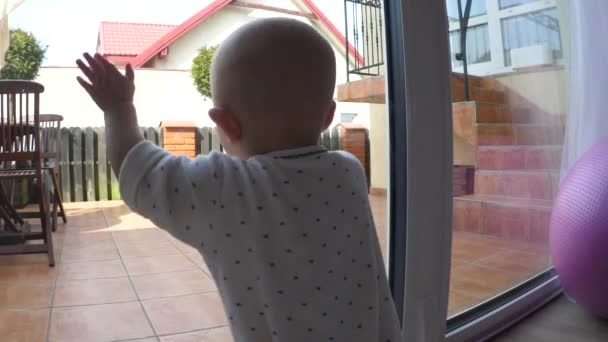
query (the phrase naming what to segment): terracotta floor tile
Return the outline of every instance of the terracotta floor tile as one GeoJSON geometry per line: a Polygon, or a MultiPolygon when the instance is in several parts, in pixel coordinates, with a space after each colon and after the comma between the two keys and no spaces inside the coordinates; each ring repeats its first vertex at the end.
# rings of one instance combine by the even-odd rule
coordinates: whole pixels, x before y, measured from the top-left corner
{"type": "Polygon", "coordinates": [[[221,301],[217,293],[208,293],[163,299],[151,300],[143,302],[145,309],[152,324],[159,335],[163,335],[174,334],[209,328],[223,326],[227,324],[221,301]]]}
{"type": "Polygon", "coordinates": [[[469,294],[456,291],[450,291],[449,295],[448,318],[470,309],[475,306],[481,303],[483,301],[479,298],[469,294]]]}
{"type": "Polygon", "coordinates": [[[143,300],[185,295],[216,290],[214,282],[200,270],[193,270],[191,271],[183,271],[167,273],[152,274],[136,276],[131,277],[134,286],[140,299],[143,300]]]}
{"type": "Polygon", "coordinates": [[[125,303],[85,306],[54,308],[52,315],[49,337],[49,341],[85,341],[89,342],[123,340],[150,337],[154,336],[154,333],[148,322],[139,302],[132,302],[130,303],[125,303]]]}
{"type": "Polygon", "coordinates": [[[143,229],[128,230],[120,231],[116,231],[112,232],[114,239],[119,242],[142,243],[164,241],[168,241],[168,237],[167,233],[157,228],[145,228],[143,229]]]}
{"type": "Polygon", "coordinates": [[[116,247],[112,244],[100,244],[89,247],[75,247],[67,246],[63,248],[60,261],[63,263],[85,261],[94,261],[107,260],[120,259],[120,256],[116,247]]]}
{"type": "Polygon", "coordinates": [[[134,213],[127,206],[124,202],[117,201],[112,203],[116,205],[106,205],[102,207],[102,210],[105,215],[111,217],[118,217],[129,214],[134,213]]]}
{"type": "Polygon", "coordinates": [[[68,222],[67,227],[68,229],[77,228],[87,229],[94,228],[103,228],[107,226],[105,218],[102,211],[97,209],[84,209],[80,210],[74,210],[68,211],[68,222]]]}
{"type": "Polygon", "coordinates": [[[454,241],[452,248],[452,262],[458,262],[462,261],[471,262],[487,258],[491,256],[495,255],[501,251],[495,247],[486,245],[479,243],[468,241],[454,241]]]}
{"type": "Polygon", "coordinates": [[[209,330],[201,330],[187,333],[173,335],[163,336],[159,337],[161,342],[206,342],[205,336],[206,336],[209,330]]]}
{"type": "Polygon", "coordinates": [[[114,231],[135,230],[146,228],[156,228],[156,226],[149,220],[137,214],[129,212],[128,213],[116,214],[118,212],[113,210],[111,211],[106,211],[104,212],[109,229],[114,231]]]}
{"type": "Polygon", "coordinates": [[[121,260],[109,260],[107,261],[96,261],[78,262],[62,264],[58,266],[60,273],[60,279],[65,280],[90,279],[106,278],[119,277],[123,277],[127,275],[124,268],[121,260]]]}
{"type": "Polygon", "coordinates": [[[2,341],[13,342],[30,342],[45,341],[48,323],[50,309],[38,309],[36,310],[0,310],[0,338],[2,341]]]}
{"type": "MultiPolygon", "coordinates": [[[[48,265],[48,258],[47,254],[20,254],[18,255],[0,255],[0,265],[19,265],[40,264],[44,264],[48,265]]],[[[59,252],[60,247],[56,248],[57,252],[59,252]]]]}
{"type": "Polygon", "coordinates": [[[233,342],[234,340],[231,332],[229,327],[224,327],[222,328],[212,329],[208,331],[207,335],[205,337],[205,341],[212,342],[233,342]]]}
{"type": "Polygon", "coordinates": [[[161,273],[194,269],[197,267],[187,258],[179,253],[174,255],[169,255],[134,258],[127,258],[123,259],[127,271],[130,276],[157,273],[161,273]]]}
{"type": "Polygon", "coordinates": [[[55,292],[54,307],[63,306],[87,305],[96,304],[105,304],[121,302],[136,301],[137,298],[128,277],[120,278],[97,279],[81,280],[58,280],[55,292]]]}
{"type": "Polygon", "coordinates": [[[32,284],[42,283],[47,284],[53,283],[58,273],[56,267],[50,267],[47,262],[46,264],[16,265],[8,265],[0,266],[0,283],[7,282],[26,282],[32,284]]]}
{"type": "Polygon", "coordinates": [[[194,251],[194,252],[186,254],[184,254],[188,259],[192,261],[195,265],[201,269],[208,275],[210,275],[210,272],[206,263],[204,260],[203,256],[198,251],[194,251]]]}
{"type": "Polygon", "coordinates": [[[6,283],[0,285],[0,309],[14,309],[37,308],[43,308],[50,307],[52,292],[52,284],[39,284],[23,282],[21,283],[6,283]]]}
{"type": "Polygon", "coordinates": [[[462,293],[481,298],[486,298],[493,297],[503,292],[512,288],[526,279],[526,275],[498,270],[492,268],[474,265],[459,265],[451,268],[451,276],[450,291],[454,290],[462,293]]]}
{"type": "Polygon", "coordinates": [[[119,242],[118,247],[119,251],[122,258],[142,257],[153,256],[176,254],[180,254],[180,252],[171,242],[167,241],[152,241],[154,242],[140,243],[133,243],[129,242],[120,244],[119,242]]]}
{"type": "Polygon", "coordinates": [[[196,252],[198,252],[198,249],[175,238],[171,237],[169,239],[175,246],[178,250],[185,254],[190,254],[196,252]]]}
{"type": "Polygon", "coordinates": [[[531,276],[545,271],[550,267],[549,256],[543,253],[529,253],[525,252],[504,250],[491,257],[477,261],[476,264],[514,273],[527,274],[531,276]]]}
{"type": "Polygon", "coordinates": [[[216,328],[188,333],[166,336],[161,337],[161,342],[234,342],[232,335],[228,327],[224,327],[220,328],[216,328]]]}
{"type": "Polygon", "coordinates": [[[105,230],[98,231],[97,229],[93,231],[85,231],[71,232],[66,235],[63,242],[65,246],[78,247],[82,247],[80,248],[95,246],[101,244],[107,244],[112,241],[112,236],[110,232],[105,230]]]}

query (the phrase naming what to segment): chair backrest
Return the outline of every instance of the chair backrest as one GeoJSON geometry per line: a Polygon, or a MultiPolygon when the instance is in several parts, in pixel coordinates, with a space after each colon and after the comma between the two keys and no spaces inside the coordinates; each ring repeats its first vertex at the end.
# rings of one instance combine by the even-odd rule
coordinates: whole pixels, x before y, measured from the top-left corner
{"type": "Polygon", "coordinates": [[[0,161],[4,162],[15,161],[31,161],[33,165],[36,169],[40,169],[41,165],[40,146],[40,122],[39,118],[40,104],[40,94],[44,91],[44,87],[40,84],[32,81],[12,80],[0,80],[0,161]]]}
{"type": "Polygon", "coordinates": [[[41,146],[41,150],[42,158],[47,162],[58,162],[61,157],[61,150],[60,146],[61,134],[61,123],[63,120],[63,116],[56,114],[40,114],[41,146]]]}

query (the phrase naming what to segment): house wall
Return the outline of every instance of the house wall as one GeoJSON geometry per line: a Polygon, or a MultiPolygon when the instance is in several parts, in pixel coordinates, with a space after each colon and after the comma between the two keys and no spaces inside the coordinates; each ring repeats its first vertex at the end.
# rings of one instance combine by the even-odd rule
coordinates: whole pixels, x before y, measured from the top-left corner
{"type": "MultiPolygon", "coordinates": [[[[218,45],[232,33],[241,26],[256,19],[268,17],[283,17],[295,19],[310,24],[310,21],[304,17],[291,15],[263,10],[255,10],[233,6],[228,6],[204,21],[170,46],[168,56],[162,58],[156,57],[147,65],[154,68],[167,69],[177,69],[186,70],[191,68],[192,61],[202,47],[218,45]]],[[[333,45],[337,61],[337,84],[341,84],[346,82],[346,59],[344,56],[345,48],[337,44],[333,45]]],[[[274,6],[292,10],[299,10],[294,5],[289,6],[290,1],[257,1],[269,6],[274,6]]],[[[335,41],[326,37],[330,41],[335,41]]]]}
{"type": "Polygon", "coordinates": [[[370,162],[371,184],[371,189],[387,189],[389,184],[388,182],[389,174],[389,155],[388,116],[386,104],[369,104],[370,120],[370,162]]]}
{"type": "Polygon", "coordinates": [[[524,99],[529,103],[546,113],[557,115],[564,115],[567,111],[567,80],[565,68],[556,68],[556,69],[528,72],[514,73],[496,77],[500,84],[501,84],[524,99]]]}
{"type": "MultiPolygon", "coordinates": [[[[138,69],[135,75],[136,92],[134,101],[138,111],[139,124],[143,126],[158,126],[161,120],[191,120],[201,126],[208,126],[212,123],[207,117],[207,110],[210,106],[210,102],[203,100],[195,88],[188,72],[138,69]]],[[[56,113],[64,116],[64,126],[103,126],[103,116],[89,97],[74,79],[81,74],[77,68],[67,67],[59,68],[41,68],[39,77],[35,80],[46,86],[41,98],[41,113],[56,113]]]]}
{"type": "MultiPolygon", "coordinates": [[[[139,125],[157,127],[162,120],[179,120],[194,121],[197,126],[214,126],[213,122],[208,118],[207,113],[212,105],[211,101],[203,99],[194,86],[189,71],[162,70],[152,69],[137,69],[135,73],[135,80],[136,92],[134,101],[138,111],[139,125]]],[[[75,78],[80,75],[80,71],[74,67],[42,67],[36,81],[42,83],[46,88],[41,98],[41,113],[59,113],[64,116],[64,126],[103,126],[103,116],[89,97],[80,87],[75,78]]],[[[358,114],[354,122],[369,127],[369,108],[367,104],[355,103],[339,103],[333,125],[338,124],[341,112],[358,114]]]]}

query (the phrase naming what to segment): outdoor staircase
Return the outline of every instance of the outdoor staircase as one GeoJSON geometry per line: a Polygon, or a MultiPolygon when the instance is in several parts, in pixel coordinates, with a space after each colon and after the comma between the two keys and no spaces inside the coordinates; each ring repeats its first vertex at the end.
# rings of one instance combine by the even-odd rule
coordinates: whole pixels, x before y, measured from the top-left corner
{"type": "Polygon", "coordinates": [[[528,242],[547,242],[550,212],[557,189],[563,139],[563,129],[562,116],[547,114],[526,101],[522,96],[502,86],[495,80],[490,78],[470,77],[470,102],[464,102],[464,90],[462,78],[456,74],[452,79],[454,134],[464,140],[472,148],[476,158],[474,182],[474,194],[454,198],[453,228],[457,230],[528,242]]]}

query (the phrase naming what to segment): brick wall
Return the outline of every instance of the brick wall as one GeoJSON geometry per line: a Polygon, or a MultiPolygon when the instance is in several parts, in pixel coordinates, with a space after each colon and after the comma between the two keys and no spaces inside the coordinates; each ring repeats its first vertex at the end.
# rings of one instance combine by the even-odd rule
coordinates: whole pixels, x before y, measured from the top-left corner
{"type": "Polygon", "coordinates": [[[340,149],[348,152],[354,155],[361,163],[366,171],[369,187],[370,179],[369,150],[369,141],[368,132],[364,125],[350,123],[341,123],[336,127],[340,137],[340,149]]]}
{"type": "Polygon", "coordinates": [[[167,151],[175,155],[180,155],[192,158],[196,157],[196,126],[193,122],[185,121],[163,121],[161,124],[161,143],[163,148],[167,151]]]}
{"type": "MultiPolygon", "coordinates": [[[[193,122],[187,121],[163,121],[161,124],[161,146],[167,151],[175,155],[181,155],[193,158],[197,155],[197,127],[193,122]]],[[[339,137],[339,142],[337,147],[354,155],[361,163],[366,171],[369,186],[370,177],[369,152],[369,138],[367,129],[363,126],[359,124],[347,123],[342,123],[335,127],[339,137]]],[[[328,142],[333,150],[333,142],[328,142]]],[[[199,149],[198,152],[203,153],[207,153],[199,149]]],[[[332,134],[332,140],[334,135],[332,134]]]]}

